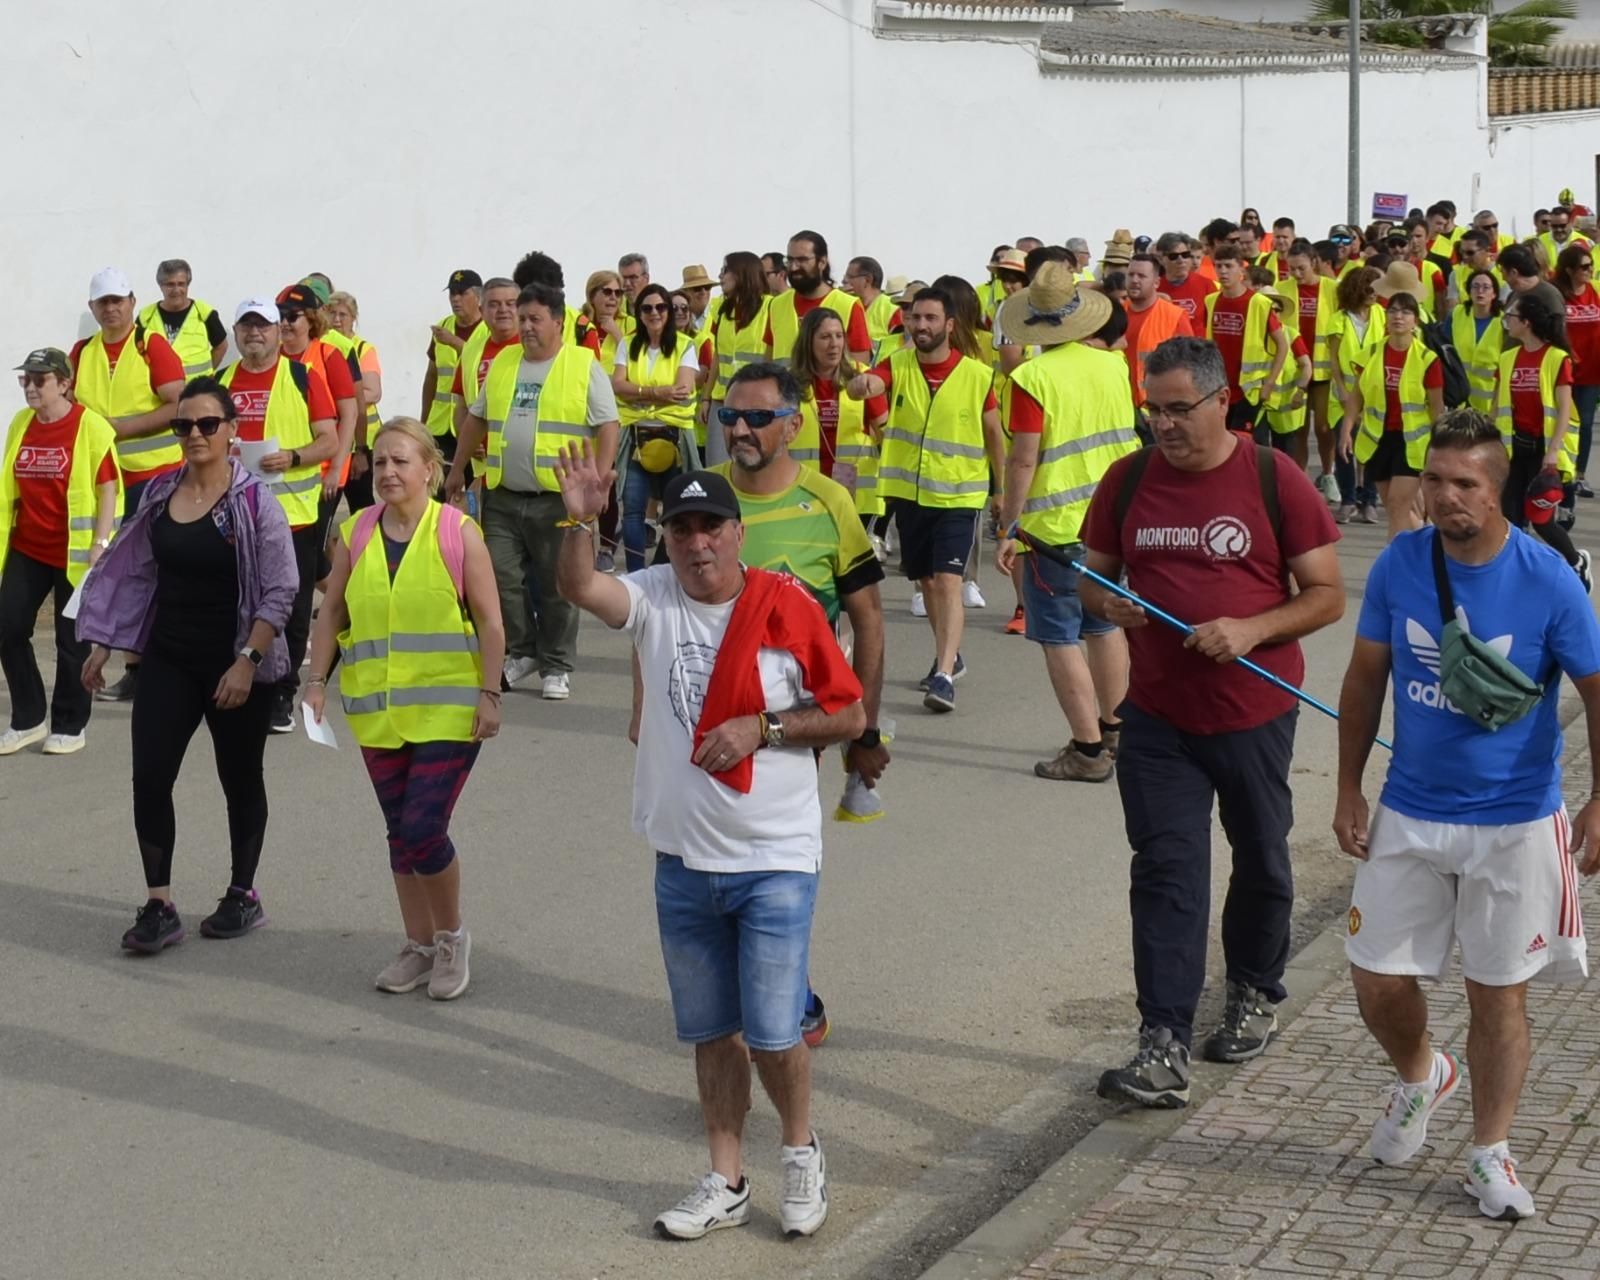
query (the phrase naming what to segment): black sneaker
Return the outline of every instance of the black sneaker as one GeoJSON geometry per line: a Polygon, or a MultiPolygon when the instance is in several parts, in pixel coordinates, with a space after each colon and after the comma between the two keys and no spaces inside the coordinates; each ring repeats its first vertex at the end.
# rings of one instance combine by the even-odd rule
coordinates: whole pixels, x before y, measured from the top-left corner
{"type": "Polygon", "coordinates": [[[133,699],[137,682],[138,664],[126,666],[123,676],[114,683],[103,688],[96,692],[95,696],[97,700],[109,702],[127,702],[133,699]]]}
{"type": "Polygon", "coordinates": [[[1241,1063],[1260,1055],[1266,1048],[1277,1027],[1275,1006],[1264,993],[1245,985],[1229,981],[1226,988],[1226,1001],[1222,1024],[1203,1042],[1202,1055],[1208,1061],[1222,1063],[1241,1063]]]}
{"type": "Polygon", "coordinates": [[[269,726],[271,733],[288,734],[293,732],[295,728],[292,697],[279,694],[274,697],[269,726]]]}
{"type": "Polygon", "coordinates": [[[203,936],[216,939],[230,939],[239,937],[268,923],[258,895],[253,889],[246,891],[231,886],[219,901],[217,910],[201,922],[200,930],[203,936]]]}
{"type": "Polygon", "coordinates": [[[180,943],[185,938],[185,929],[173,904],[151,898],[139,909],[134,926],[125,932],[121,940],[121,948],[149,955],[157,954],[166,947],[180,943]]]}
{"type": "Polygon", "coordinates": [[[1189,1050],[1166,1028],[1142,1028],[1139,1050],[1126,1066],[1107,1070],[1101,1075],[1096,1092],[1100,1097],[1120,1101],[1132,1101],[1149,1108],[1170,1109],[1185,1107],[1189,1099],[1189,1050]]]}

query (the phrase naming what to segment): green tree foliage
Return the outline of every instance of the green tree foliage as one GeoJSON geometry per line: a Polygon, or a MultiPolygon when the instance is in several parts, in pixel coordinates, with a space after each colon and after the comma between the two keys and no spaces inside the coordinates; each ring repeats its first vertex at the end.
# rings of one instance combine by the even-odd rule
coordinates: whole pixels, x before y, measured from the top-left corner
{"type": "MultiPolygon", "coordinates": [[[[1491,64],[1498,67],[1537,66],[1549,64],[1549,46],[1561,35],[1563,22],[1578,17],[1576,0],[1525,0],[1509,7],[1497,8],[1494,0],[1361,0],[1361,16],[1378,24],[1367,29],[1367,37],[1388,45],[1420,47],[1426,42],[1420,32],[1405,24],[1405,19],[1467,13],[1488,14],[1488,41],[1491,64]]],[[[1336,21],[1348,18],[1349,0],[1312,0],[1311,19],[1318,21],[1336,21]]]]}

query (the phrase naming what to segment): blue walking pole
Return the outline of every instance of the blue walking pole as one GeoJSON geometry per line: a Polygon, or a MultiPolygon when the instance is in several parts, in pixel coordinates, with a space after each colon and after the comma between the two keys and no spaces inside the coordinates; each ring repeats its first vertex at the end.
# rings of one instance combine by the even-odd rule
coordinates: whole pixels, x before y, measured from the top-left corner
{"type": "MultiPolygon", "coordinates": [[[[1155,618],[1185,635],[1193,634],[1195,628],[1143,599],[1122,585],[1090,569],[1057,549],[1041,543],[1019,529],[1017,537],[1031,549],[1061,564],[1069,566],[1104,588],[1136,605],[1155,618]]],[[[1340,718],[1336,710],[1256,663],[1242,657],[1234,659],[1235,663],[1336,721],[1340,718]]],[[[1381,737],[1375,737],[1376,744],[1392,752],[1392,743],[1381,737]]]]}

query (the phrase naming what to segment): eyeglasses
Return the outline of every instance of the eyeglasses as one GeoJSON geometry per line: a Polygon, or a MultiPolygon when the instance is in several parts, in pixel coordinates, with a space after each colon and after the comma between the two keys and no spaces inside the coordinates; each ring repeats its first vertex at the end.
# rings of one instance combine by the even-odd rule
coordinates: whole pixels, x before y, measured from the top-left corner
{"type": "Polygon", "coordinates": [[[789,266],[802,266],[812,264],[818,260],[813,256],[803,256],[787,255],[784,260],[789,266]]]}
{"type": "Polygon", "coordinates": [[[1147,420],[1152,421],[1163,418],[1176,422],[1185,421],[1195,410],[1217,396],[1223,388],[1219,387],[1190,403],[1177,403],[1169,405],[1160,405],[1147,401],[1144,410],[1147,420]]]}
{"type": "Polygon", "coordinates": [[[28,388],[42,388],[47,378],[55,375],[44,373],[30,373],[19,374],[17,379],[19,387],[28,388]]]}
{"type": "Polygon", "coordinates": [[[1579,270],[1592,270],[1594,265],[1592,260],[1581,260],[1576,265],[1579,270]]]}
{"type": "Polygon", "coordinates": [[[203,437],[210,438],[217,432],[226,419],[220,416],[206,416],[192,419],[176,417],[171,420],[172,432],[181,439],[190,435],[193,429],[197,428],[203,437]]]}
{"type": "Polygon", "coordinates": [[[596,291],[597,293],[613,297],[620,296],[622,291],[620,287],[612,286],[601,286],[596,291]]]}
{"type": "Polygon", "coordinates": [[[726,407],[722,407],[717,410],[717,417],[722,426],[730,428],[736,426],[742,418],[751,429],[761,429],[767,427],[776,419],[791,416],[799,411],[790,407],[778,410],[754,409],[744,410],[726,407]]]}
{"type": "Polygon", "coordinates": [[[640,315],[663,313],[667,312],[669,308],[667,304],[657,303],[644,303],[636,305],[636,309],[640,315]]]}

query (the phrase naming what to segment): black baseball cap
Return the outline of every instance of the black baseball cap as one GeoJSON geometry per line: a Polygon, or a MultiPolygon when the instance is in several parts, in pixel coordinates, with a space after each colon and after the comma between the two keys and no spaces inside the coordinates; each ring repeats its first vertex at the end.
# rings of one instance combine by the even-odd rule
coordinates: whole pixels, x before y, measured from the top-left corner
{"type": "Polygon", "coordinates": [[[462,293],[471,288],[481,288],[483,284],[482,278],[477,272],[470,269],[459,269],[451,273],[447,283],[447,292],[452,296],[462,293]]]}
{"type": "Polygon", "coordinates": [[[18,371],[32,373],[53,373],[63,378],[71,378],[72,371],[68,356],[62,350],[55,348],[41,348],[29,352],[23,363],[16,367],[18,371]]]}
{"type": "Polygon", "coordinates": [[[298,283],[286,287],[280,291],[275,300],[280,309],[287,309],[303,311],[315,311],[322,305],[308,284],[298,283]]]}
{"type": "Polygon", "coordinates": [[[732,486],[724,476],[711,471],[696,471],[677,476],[666,485],[662,500],[661,521],[664,525],[680,514],[701,513],[736,520],[741,519],[741,510],[732,486]]]}

